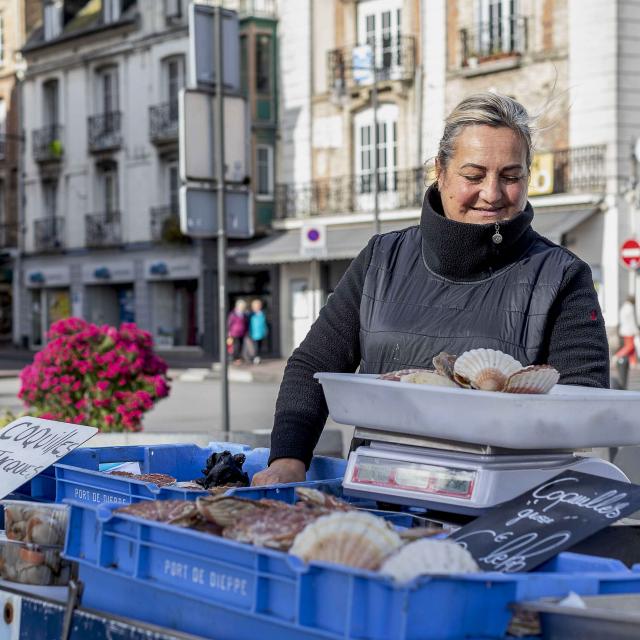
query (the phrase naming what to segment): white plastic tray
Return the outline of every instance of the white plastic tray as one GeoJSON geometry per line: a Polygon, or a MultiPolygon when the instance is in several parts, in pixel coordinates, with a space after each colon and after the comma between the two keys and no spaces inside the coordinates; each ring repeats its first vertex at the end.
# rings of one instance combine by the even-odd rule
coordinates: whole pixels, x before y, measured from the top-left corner
{"type": "Polygon", "coordinates": [[[316,373],[316,377],[322,385],[332,419],[339,423],[386,431],[514,449],[572,449],[640,444],[640,392],[558,385],[547,395],[511,394],[413,384],[382,380],[373,375],[330,373],[316,373]]]}

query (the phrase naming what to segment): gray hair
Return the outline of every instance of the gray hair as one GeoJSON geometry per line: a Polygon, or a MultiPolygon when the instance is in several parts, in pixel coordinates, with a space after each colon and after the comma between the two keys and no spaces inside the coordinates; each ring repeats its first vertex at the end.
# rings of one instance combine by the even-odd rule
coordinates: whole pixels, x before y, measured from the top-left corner
{"type": "Polygon", "coordinates": [[[459,135],[466,127],[476,125],[485,125],[493,127],[507,127],[514,131],[524,143],[526,150],[526,166],[530,168],[533,154],[532,133],[532,120],[524,106],[512,98],[507,96],[491,92],[480,92],[466,97],[454,108],[445,121],[445,127],[439,146],[437,158],[440,169],[445,171],[454,152],[454,146],[459,135]]]}

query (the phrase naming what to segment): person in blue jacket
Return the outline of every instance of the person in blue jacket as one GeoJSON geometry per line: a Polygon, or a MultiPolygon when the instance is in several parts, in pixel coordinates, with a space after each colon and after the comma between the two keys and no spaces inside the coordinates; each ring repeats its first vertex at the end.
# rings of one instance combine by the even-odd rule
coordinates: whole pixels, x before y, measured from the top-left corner
{"type": "Polygon", "coordinates": [[[263,302],[259,299],[254,299],[251,303],[251,314],[249,320],[249,336],[255,347],[253,360],[254,364],[258,364],[261,360],[263,342],[267,335],[268,331],[266,316],[263,310],[263,302]]]}

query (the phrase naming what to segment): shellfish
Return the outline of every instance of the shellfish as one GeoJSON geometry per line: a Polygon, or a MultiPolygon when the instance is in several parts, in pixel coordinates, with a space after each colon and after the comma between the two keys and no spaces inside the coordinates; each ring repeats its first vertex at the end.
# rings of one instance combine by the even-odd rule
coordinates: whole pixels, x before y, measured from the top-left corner
{"type": "Polygon", "coordinates": [[[466,352],[456,359],[454,366],[454,379],[460,386],[489,391],[503,391],[510,376],[519,371],[523,368],[521,363],[511,356],[503,352],[491,349],[475,349],[466,352]]]}
{"type": "Polygon", "coordinates": [[[344,513],[335,513],[321,517],[307,526],[295,539],[289,552],[307,561],[324,561],[372,570],[377,569],[385,558],[402,544],[399,534],[382,519],[366,513],[353,511],[344,513]]]}
{"type": "Polygon", "coordinates": [[[432,362],[437,372],[441,375],[453,381],[454,379],[454,367],[457,356],[445,352],[441,352],[433,358],[432,362]]]}
{"type": "Polygon", "coordinates": [[[435,386],[452,387],[457,387],[454,381],[434,371],[428,370],[422,370],[413,373],[404,375],[400,377],[400,381],[403,382],[417,384],[426,384],[435,386]]]}
{"type": "Polygon", "coordinates": [[[466,549],[451,540],[438,540],[423,538],[406,545],[384,561],[379,572],[392,577],[396,582],[408,582],[421,575],[455,574],[477,572],[479,568],[472,556],[466,549]]]}
{"type": "Polygon", "coordinates": [[[511,375],[506,384],[504,391],[508,393],[520,393],[543,394],[548,393],[559,380],[559,373],[556,369],[549,365],[534,365],[523,369],[511,375]]]}

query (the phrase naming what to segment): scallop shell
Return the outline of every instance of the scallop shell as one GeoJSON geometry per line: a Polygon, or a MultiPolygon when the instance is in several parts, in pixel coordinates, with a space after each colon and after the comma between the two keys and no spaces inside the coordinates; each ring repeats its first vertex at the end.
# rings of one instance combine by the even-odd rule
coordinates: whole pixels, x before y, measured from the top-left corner
{"type": "Polygon", "coordinates": [[[384,561],[379,572],[392,577],[396,582],[408,582],[421,575],[431,575],[454,574],[478,572],[479,568],[470,553],[461,546],[451,540],[437,540],[424,538],[408,544],[384,561]]]}
{"type": "Polygon", "coordinates": [[[449,378],[434,371],[428,370],[423,370],[400,376],[400,382],[419,384],[424,384],[436,386],[453,387],[457,387],[457,385],[449,378]]]}
{"type": "Polygon", "coordinates": [[[544,394],[548,393],[559,380],[560,374],[556,369],[549,365],[535,365],[523,369],[511,375],[507,382],[504,391],[508,393],[517,393],[544,394]]]}
{"type": "Polygon", "coordinates": [[[469,386],[475,389],[491,391],[502,391],[511,375],[522,369],[522,364],[506,353],[491,349],[474,349],[464,353],[455,361],[454,368],[455,381],[464,386],[469,386]]]}
{"type": "Polygon", "coordinates": [[[373,570],[378,568],[384,559],[401,545],[401,540],[398,534],[382,519],[367,513],[354,512],[336,513],[321,517],[307,526],[295,539],[289,552],[307,561],[322,561],[342,564],[354,567],[373,570]]]}
{"type": "Polygon", "coordinates": [[[248,513],[255,513],[266,508],[262,503],[258,501],[227,496],[198,497],[196,501],[196,506],[198,511],[204,519],[223,527],[229,526],[242,516],[248,513]]]}
{"type": "Polygon", "coordinates": [[[437,372],[442,375],[451,380],[454,380],[454,366],[457,356],[445,352],[441,352],[433,358],[432,362],[437,372]]]}

